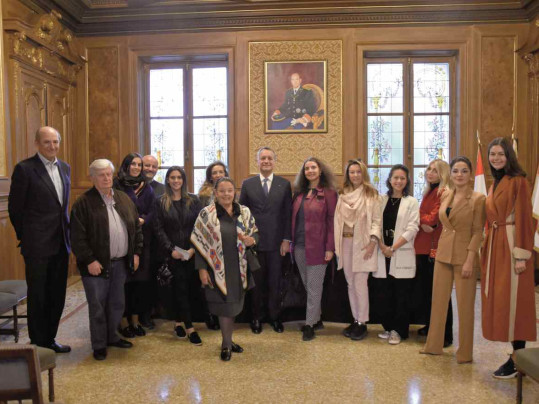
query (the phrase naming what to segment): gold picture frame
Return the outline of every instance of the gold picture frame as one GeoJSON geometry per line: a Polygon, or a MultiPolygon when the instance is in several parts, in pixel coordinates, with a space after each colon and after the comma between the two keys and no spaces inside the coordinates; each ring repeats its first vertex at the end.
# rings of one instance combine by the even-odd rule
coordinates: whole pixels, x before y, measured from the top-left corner
{"type": "Polygon", "coordinates": [[[327,60],[313,60],[309,61],[264,61],[265,107],[265,133],[326,133],[328,129],[328,118],[326,109],[327,103],[327,60]]]}

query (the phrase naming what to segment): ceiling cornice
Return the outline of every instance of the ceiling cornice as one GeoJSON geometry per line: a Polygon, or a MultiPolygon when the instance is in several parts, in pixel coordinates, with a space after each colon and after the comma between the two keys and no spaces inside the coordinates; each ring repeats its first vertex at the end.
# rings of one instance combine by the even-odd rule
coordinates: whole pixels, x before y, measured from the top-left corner
{"type": "Polygon", "coordinates": [[[356,1],[344,0],[147,0],[127,0],[127,4],[121,0],[19,0],[28,3],[34,3],[46,11],[56,9],[62,14],[64,23],[79,36],[118,35],[158,32],[191,32],[213,30],[240,30],[286,28],[360,27],[364,26],[465,24],[478,23],[516,23],[531,21],[539,13],[539,0],[415,0],[356,1]]]}

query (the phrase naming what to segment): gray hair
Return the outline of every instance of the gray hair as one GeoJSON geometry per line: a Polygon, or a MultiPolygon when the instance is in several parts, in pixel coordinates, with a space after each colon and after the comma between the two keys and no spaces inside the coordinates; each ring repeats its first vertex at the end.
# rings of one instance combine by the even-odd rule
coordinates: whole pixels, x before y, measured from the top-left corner
{"type": "Polygon", "coordinates": [[[262,146],[257,152],[257,162],[260,158],[260,155],[262,151],[267,150],[272,152],[274,157],[274,160],[277,160],[277,156],[275,151],[271,148],[268,146],[262,146]]]}
{"type": "Polygon", "coordinates": [[[90,164],[89,168],[90,176],[94,176],[98,173],[96,172],[98,171],[109,168],[109,166],[114,174],[115,169],[113,164],[110,160],[106,159],[96,159],[90,164]]]}

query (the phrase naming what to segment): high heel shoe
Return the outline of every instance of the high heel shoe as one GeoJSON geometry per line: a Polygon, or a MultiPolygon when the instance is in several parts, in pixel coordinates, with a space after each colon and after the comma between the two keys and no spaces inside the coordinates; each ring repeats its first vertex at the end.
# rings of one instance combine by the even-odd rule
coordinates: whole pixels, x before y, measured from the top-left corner
{"type": "Polygon", "coordinates": [[[221,351],[220,357],[222,361],[230,361],[232,354],[232,352],[230,348],[223,348],[221,351]]]}

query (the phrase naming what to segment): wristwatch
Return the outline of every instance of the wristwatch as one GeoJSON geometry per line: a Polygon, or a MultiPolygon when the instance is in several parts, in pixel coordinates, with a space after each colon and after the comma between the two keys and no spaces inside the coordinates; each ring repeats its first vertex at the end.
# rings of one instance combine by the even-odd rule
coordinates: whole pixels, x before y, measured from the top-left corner
{"type": "Polygon", "coordinates": [[[395,251],[392,245],[390,248],[390,249],[393,254],[395,251]]]}

